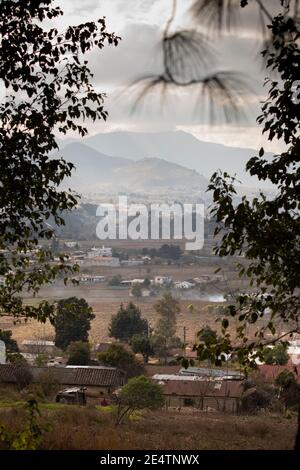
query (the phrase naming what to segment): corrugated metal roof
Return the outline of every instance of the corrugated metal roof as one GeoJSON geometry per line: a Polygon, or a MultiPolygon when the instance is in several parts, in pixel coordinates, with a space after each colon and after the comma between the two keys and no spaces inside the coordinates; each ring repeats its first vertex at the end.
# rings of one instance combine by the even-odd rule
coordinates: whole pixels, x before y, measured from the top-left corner
{"type": "Polygon", "coordinates": [[[187,369],[183,368],[180,370],[179,374],[182,375],[192,375],[203,376],[228,378],[229,377],[240,378],[240,379],[244,378],[244,375],[238,371],[232,370],[217,369],[200,367],[188,367],[187,369]]]}
{"type": "Polygon", "coordinates": [[[25,345],[42,346],[48,346],[55,347],[55,343],[53,341],[41,340],[23,340],[21,344],[25,346],[25,345]]]}

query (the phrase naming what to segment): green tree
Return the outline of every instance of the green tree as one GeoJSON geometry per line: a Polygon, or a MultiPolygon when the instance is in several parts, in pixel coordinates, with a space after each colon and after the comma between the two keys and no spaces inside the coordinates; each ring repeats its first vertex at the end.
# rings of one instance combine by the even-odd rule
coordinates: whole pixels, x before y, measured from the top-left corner
{"type": "Polygon", "coordinates": [[[19,352],[19,350],[17,342],[12,337],[12,331],[10,330],[4,330],[0,329],[0,340],[2,340],[5,344],[7,353],[14,353],[19,352]]]}
{"type": "Polygon", "coordinates": [[[151,338],[151,342],[154,353],[159,359],[159,360],[164,362],[166,365],[167,361],[168,349],[169,349],[167,345],[167,341],[165,337],[158,334],[154,334],[151,338]]]}
{"type": "Polygon", "coordinates": [[[164,399],[161,387],[146,377],[142,376],[130,379],[126,385],[121,390],[118,396],[118,402],[119,400],[116,423],[118,425],[123,421],[125,417],[129,417],[135,410],[155,410],[161,408],[164,404],[164,399]]]}
{"type": "Polygon", "coordinates": [[[99,362],[105,366],[112,367],[116,367],[126,372],[127,377],[132,377],[140,375],[143,373],[143,369],[142,365],[136,360],[135,356],[132,352],[125,349],[123,345],[115,343],[117,344],[111,344],[107,351],[97,355],[99,362]]]}
{"type": "Polygon", "coordinates": [[[138,335],[134,335],[131,339],[131,344],[133,351],[133,352],[142,354],[145,363],[148,363],[149,357],[150,356],[154,354],[153,346],[152,344],[151,337],[149,337],[144,335],[136,334],[138,335]]]}
{"type": "Polygon", "coordinates": [[[176,260],[180,259],[181,255],[182,255],[182,251],[178,245],[171,245],[165,244],[161,246],[158,251],[158,256],[164,258],[176,260]]]}
{"type": "Polygon", "coordinates": [[[279,343],[272,347],[268,347],[263,350],[263,355],[265,363],[269,365],[284,365],[288,364],[289,356],[287,352],[287,345],[285,344],[279,343]]]}
{"type": "Polygon", "coordinates": [[[140,284],[138,283],[134,283],[132,286],[131,290],[131,294],[136,298],[140,298],[142,295],[142,289],[140,284]]]}
{"type": "Polygon", "coordinates": [[[165,293],[162,298],[154,304],[154,308],[159,317],[157,321],[156,326],[155,333],[159,336],[165,337],[167,347],[171,347],[172,340],[175,336],[176,332],[176,328],[177,316],[180,312],[180,305],[177,299],[174,298],[171,293],[165,293]]]}
{"type": "Polygon", "coordinates": [[[108,284],[111,286],[120,286],[122,281],[122,279],[121,275],[117,274],[119,275],[114,275],[110,280],[108,284]]]}
{"type": "Polygon", "coordinates": [[[0,104],[0,270],[6,281],[0,288],[0,313],[17,317],[31,317],[43,322],[55,315],[55,305],[45,299],[33,305],[24,305],[20,293],[25,289],[32,294],[36,294],[40,287],[52,281],[60,273],[65,278],[75,271],[62,255],[58,262],[44,242],[41,249],[38,241],[54,239],[56,227],[64,224],[63,213],[75,207],[78,200],[73,192],[61,190],[64,178],[71,175],[74,166],[53,152],[58,150],[57,136],[66,135],[69,131],[78,132],[82,137],[88,133],[84,123],[86,119],[94,120],[107,118],[104,102],[105,94],[97,92],[91,81],[92,76],[84,56],[96,48],[102,49],[105,44],[117,45],[118,39],[115,34],[107,32],[104,18],[94,21],[66,27],[62,32],[50,25],[64,13],[52,0],[1,0],[0,5],[0,80],[6,88],[6,95],[0,104]]]}
{"type": "Polygon", "coordinates": [[[70,365],[88,365],[90,361],[91,357],[90,356],[90,347],[88,343],[80,341],[75,341],[70,343],[67,349],[68,361],[66,362],[70,365]]]}
{"type": "Polygon", "coordinates": [[[148,325],[147,320],[141,318],[141,312],[139,308],[133,303],[129,302],[125,308],[122,303],[117,313],[117,314],[112,316],[111,321],[109,327],[109,336],[120,340],[125,342],[129,342],[134,334],[147,334],[148,329],[148,325]]]}
{"type": "Polygon", "coordinates": [[[71,297],[72,298],[62,299],[58,301],[57,305],[55,318],[53,322],[55,330],[55,346],[64,350],[68,347],[71,342],[81,341],[84,342],[88,342],[88,333],[90,329],[90,323],[96,316],[92,313],[92,309],[88,304],[85,299],[81,298],[71,297]]]}

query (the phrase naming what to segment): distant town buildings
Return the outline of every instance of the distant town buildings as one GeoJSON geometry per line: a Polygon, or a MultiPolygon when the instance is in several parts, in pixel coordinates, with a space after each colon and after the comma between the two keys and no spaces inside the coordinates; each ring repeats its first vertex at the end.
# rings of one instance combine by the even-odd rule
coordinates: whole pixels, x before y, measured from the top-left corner
{"type": "Polygon", "coordinates": [[[156,285],[163,286],[169,286],[171,285],[173,281],[172,277],[166,276],[156,276],[154,280],[154,284],[156,285]]]}
{"type": "Polygon", "coordinates": [[[91,249],[87,254],[87,258],[107,257],[112,257],[112,248],[103,246],[101,247],[103,248],[93,247],[91,249]]]}
{"type": "Polygon", "coordinates": [[[98,266],[115,267],[119,267],[120,263],[119,258],[115,257],[107,256],[89,256],[83,260],[81,264],[84,266],[98,266]]]}

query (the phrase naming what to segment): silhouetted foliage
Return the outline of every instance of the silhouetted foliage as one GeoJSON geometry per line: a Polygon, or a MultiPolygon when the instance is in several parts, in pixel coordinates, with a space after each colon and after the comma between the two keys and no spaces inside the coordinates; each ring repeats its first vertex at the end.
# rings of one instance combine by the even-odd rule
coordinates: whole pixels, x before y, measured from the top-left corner
{"type": "Polygon", "coordinates": [[[82,136],[87,135],[87,128],[81,123],[86,119],[106,119],[108,114],[104,107],[104,94],[96,91],[91,81],[92,75],[83,55],[97,48],[102,49],[105,44],[117,45],[119,38],[107,32],[105,18],[69,27],[62,31],[50,26],[50,22],[59,18],[63,11],[50,0],[1,0],[0,5],[0,80],[6,88],[6,95],[0,106],[0,179],[0,206],[0,270],[6,281],[0,288],[0,312],[17,317],[33,317],[43,322],[52,317],[56,307],[45,299],[34,305],[24,305],[19,294],[24,288],[33,294],[43,285],[53,280],[60,273],[65,277],[74,271],[63,257],[55,263],[51,250],[38,247],[39,239],[51,239],[54,235],[53,227],[48,223],[51,216],[57,226],[63,225],[62,211],[73,209],[77,202],[76,195],[69,191],[63,191],[60,186],[64,178],[71,175],[73,165],[60,158],[51,158],[50,153],[58,148],[56,136],[70,131],[77,132],[82,136]]]}

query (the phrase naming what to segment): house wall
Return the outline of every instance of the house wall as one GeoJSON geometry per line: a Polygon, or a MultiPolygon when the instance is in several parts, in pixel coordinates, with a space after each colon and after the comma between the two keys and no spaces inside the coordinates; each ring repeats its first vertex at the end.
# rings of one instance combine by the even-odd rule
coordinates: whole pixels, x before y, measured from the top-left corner
{"type": "Polygon", "coordinates": [[[85,392],[87,397],[88,396],[94,398],[103,398],[104,396],[107,397],[111,395],[114,389],[113,387],[109,387],[91,386],[87,386],[85,392]]]}
{"type": "Polygon", "coordinates": [[[239,399],[230,397],[208,397],[172,396],[165,396],[165,401],[166,407],[174,407],[179,408],[187,406],[192,406],[201,410],[214,409],[217,411],[222,411],[234,413],[237,413],[239,409],[239,399]]]}

